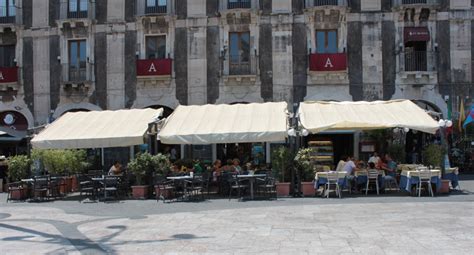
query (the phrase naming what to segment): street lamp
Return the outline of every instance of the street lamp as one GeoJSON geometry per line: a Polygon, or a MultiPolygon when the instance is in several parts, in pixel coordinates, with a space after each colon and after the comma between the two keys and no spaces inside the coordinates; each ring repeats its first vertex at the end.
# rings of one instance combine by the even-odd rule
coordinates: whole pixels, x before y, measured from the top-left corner
{"type": "MultiPolygon", "coordinates": [[[[292,154],[295,155],[297,150],[301,147],[300,142],[301,144],[301,137],[305,137],[309,135],[309,131],[303,127],[302,126],[299,120],[299,116],[297,113],[291,115],[292,119],[292,124],[288,130],[287,129],[287,133],[290,139],[290,146],[292,154]]],[[[293,196],[297,196],[297,195],[301,194],[301,177],[298,177],[296,181],[296,189],[295,186],[295,170],[293,166],[292,169],[292,174],[291,172],[292,181],[291,185],[293,196]]]]}
{"type": "Polygon", "coordinates": [[[451,120],[446,120],[440,119],[438,122],[439,128],[440,126],[440,131],[441,143],[442,147],[444,150],[442,162],[441,161],[442,176],[444,179],[445,174],[446,163],[447,161],[449,165],[449,161],[448,152],[449,148],[448,144],[446,140],[446,129],[452,127],[452,123],[453,124],[451,120]]]}

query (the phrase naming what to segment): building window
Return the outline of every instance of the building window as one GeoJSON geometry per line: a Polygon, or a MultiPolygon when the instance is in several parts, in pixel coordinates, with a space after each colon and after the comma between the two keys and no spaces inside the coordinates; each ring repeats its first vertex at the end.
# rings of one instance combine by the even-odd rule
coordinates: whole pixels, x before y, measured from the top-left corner
{"type": "Polygon", "coordinates": [[[0,46],[0,67],[14,67],[16,66],[15,59],[15,45],[6,45],[4,46],[0,46]]]}
{"type": "Polygon", "coordinates": [[[166,57],[166,36],[162,35],[163,36],[147,36],[146,39],[146,58],[149,59],[165,59],[166,57]]]}
{"type": "Polygon", "coordinates": [[[228,0],[228,9],[246,8],[251,8],[251,0],[228,0]]]}
{"type": "Polygon", "coordinates": [[[320,30],[316,31],[316,53],[338,53],[338,49],[337,30],[320,30]]]}
{"type": "Polygon", "coordinates": [[[332,5],[336,5],[337,7],[338,3],[338,0],[314,0],[314,6],[321,6],[332,5]]]}
{"type": "Polygon", "coordinates": [[[250,32],[235,32],[229,34],[230,42],[229,59],[230,57],[229,75],[235,75],[250,74],[250,32]]]}
{"type": "Polygon", "coordinates": [[[88,16],[88,0],[68,0],[68,18],[87,18],[88,16]]]}
{"type": "Polygon", "coordinates": [[[75,40],[73,41],[69,41],[69,81],[85,81],[87,77],[86,76],[86,59],[87,61],[86,52],[86,40],[75,40]]]}
{"type": "Polygon", "coordinates": [[[0,0],[0,23],[14,23],[16,13],[15,0],[0,0]]]}
{"type": "Polygon", "coordinates": [[[167,0],[146,0],[146,7],[145,12],[146,14],[161,13],[167,13],[167,0]]]}

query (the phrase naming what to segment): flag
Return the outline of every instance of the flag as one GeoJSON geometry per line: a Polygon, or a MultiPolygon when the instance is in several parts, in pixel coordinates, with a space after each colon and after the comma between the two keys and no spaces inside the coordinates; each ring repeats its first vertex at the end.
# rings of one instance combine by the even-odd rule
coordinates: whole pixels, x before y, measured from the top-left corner
{"type": "Polygon", "coordinates": [[[458,128],[459,132],[463,133],[462,132],[462,124],[466,117],[465,115],[465,111],[463,101],[465,100],[461,99],[460,106],[460,108],[459,113],[460,113],[458,121],[458,128]]]}
{"type": "Polygon", "coordinates": [[[469,114],[465,120],[463,126],[465,128],[467,124],[472,123],[470,122],[474,122],[474,105],[472,105],[470,110],[469,113],[469,114]]]}

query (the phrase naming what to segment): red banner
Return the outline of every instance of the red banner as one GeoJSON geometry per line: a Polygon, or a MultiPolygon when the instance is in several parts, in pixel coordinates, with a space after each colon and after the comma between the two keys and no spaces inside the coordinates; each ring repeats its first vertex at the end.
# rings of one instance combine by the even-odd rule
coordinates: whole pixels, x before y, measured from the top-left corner
{"type": "Polygon", "coordinates": [[[404,30],[404,42],[424,41],[428,41],[430,40],[430,36],[429,29],[426,27],[405,27],[404,30]]]}
{"type": "Polygon", "coordinates": [[[172,65],[172,59],[148,59],[144,60],[137,60],[136,64],[137,72],[137,76],[152,76],[167,75],[171,75],[172,65]]]}
{"type": "Polygon", "coordinates": [[[346,53],[323,54],[319,54],[315,53],[317,54],[310,54],[310,70],[313,71],[342,71],[347,69],[347,60],[346,53]]]}
{"type": "Polygon", "coordinates": [[[0,67],[0,83],[8,83],[17,82],[18,80],[18,67],[0,67]]]}

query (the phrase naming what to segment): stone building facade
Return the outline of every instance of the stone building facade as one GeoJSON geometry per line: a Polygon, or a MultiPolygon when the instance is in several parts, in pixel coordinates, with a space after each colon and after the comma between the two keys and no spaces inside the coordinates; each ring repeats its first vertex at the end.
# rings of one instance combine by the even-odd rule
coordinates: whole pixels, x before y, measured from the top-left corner
{"type": "Polygon", "coordinates": [[[172,110],[180,104],[192,104],[281,101],[292,103],[308,100],[383,100],[404,98],[416,100],[446,115],[450,106],[454,112],[461,100],[470,100],[473,95],[473,36],[474,30],[473,11],[474,1],[466,0],[221,0],[0,0],[0,72],[0,127],[21,130],[44,124],[68,111],[155,107],[164,106],[172,110]]]}

